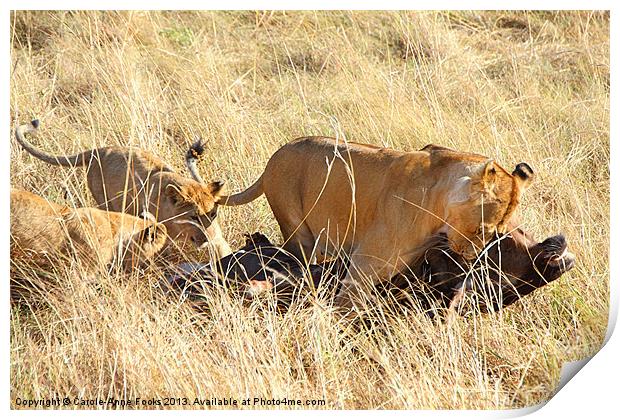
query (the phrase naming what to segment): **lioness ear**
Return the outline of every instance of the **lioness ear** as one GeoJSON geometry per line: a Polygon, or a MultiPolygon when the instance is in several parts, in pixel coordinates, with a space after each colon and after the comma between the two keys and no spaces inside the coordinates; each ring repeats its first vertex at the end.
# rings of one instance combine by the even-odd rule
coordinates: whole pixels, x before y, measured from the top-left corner
{"type": "Polygon", "coordinates": [[[527,163],[523,162],[518,164],[512,174],[517,180],[520,185],[522,189],[528,188],[531,184],[534,178],[534,173],[532,169],[527,163]]]}
{"type": "Polygon", "coordinates": [[[444,146],[433,144],[429,144],[425,146],[419,151],[425,151],[429,152],[438,151],[448,151],[453,152],[454,150],[444,146]]]}
{"type": "Polygon", "coordinates": [[[223,181],[216,181],[209,183],[207,187],[209,191],[214,197],[218,197],[222,195],[223,189],[225,182],[223,181]]]}
{"type": "Polygon", "coordinates": [[[484,189],[491,189],[495,183],[497,172],[494,161],[493,159],[490,159],[485,162],[473,168],[472,173],[472,178],[477,179],[478,183],[483,186],[484,189]]]}
{"type": "Polygon", "coordinates": [[[471,178],[466,176],[465,176],[458,179],[455,183],[452,189],[448,192],[447,199],[447,206],[457,204],[469,201],[471,197],[471,178]]]}

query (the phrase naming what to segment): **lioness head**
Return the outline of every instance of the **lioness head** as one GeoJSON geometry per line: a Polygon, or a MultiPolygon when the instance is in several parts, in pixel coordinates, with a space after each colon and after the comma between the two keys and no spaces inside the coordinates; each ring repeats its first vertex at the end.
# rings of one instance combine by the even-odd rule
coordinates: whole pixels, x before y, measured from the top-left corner
{"type": "Polygon", "coordinates": [[[200,247],[205,245],[208,239],[206,231],[217,216],[217,210],[223,187],[223,182],[217,181],[205,185],[191,180],[183,179],[174,184],[167,185],[165,191],[165,197],[159,208],[160,215],[158,219],[164,221],[169,235],[173,240],[184,239],[190,240],[195,246],[200,247]]]}
{"type": "Polygon", "coordinates": [[[509,173],[491,159],[483,162],[472,164],[469,168],[470,175],[459,178],[448,195],[445,218],[446,224],[445,228],[452,250],[467,259],[471,259],[475,257],[483,244],[497,232],[504,233],[507,225],[519,202],[522,192],[530,185],[533,178],[533,172],[530,166],[525,163],[518,164],[513,172],[509,173]]]}

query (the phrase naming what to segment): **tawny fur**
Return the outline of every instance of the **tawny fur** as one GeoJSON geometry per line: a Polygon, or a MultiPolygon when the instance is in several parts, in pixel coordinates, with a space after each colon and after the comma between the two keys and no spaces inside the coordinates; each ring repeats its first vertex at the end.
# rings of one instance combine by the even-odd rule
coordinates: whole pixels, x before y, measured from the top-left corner
{"type": "Polygon", "coordinates": [[[388,279],[421,252],[421,245],[432,235],[443,232],[447,233],[452,250],[468,258],[473,258],[481,245],[497,230],[502,231],[519,201],[522,191],[531,182],[532,172],[527,164],[519,164],[512,174],[485,156],[459,152],[432,144],[417,152],[403,152],[369,145],[346,143],[325,137],[307,137],[298,139],[280,148],[270,159],[261,177],[245,191],[219,200],[223,205],[240,205],[250,202],[264,193],[280,227],[287,250],[299,256],[309,257],[317,245],[320,254],[331,254],[340,248],[351,258],[352,266],[337,299],[339,306],[350,307],[369,286],[362,278],[370,277],[374,283],[388,279]]]}
{"type": "Polygon", "coordinates": [[[84,266],[90,268],[109,265],[115,261],[121,264],[124,269],[128,270],[153,257],[162,250],[167,239],[165,225],[123,213],[105,211],[93,208],[71,208],[51,202],[35,194],[20,190],[12,190],[10,214],[11,220],[10,245],[12,261],[25,261],[46,267],[53,258],[72,255],[80,259],[84,266]]]}
{"type": "Polygon", "coordinates": [[[166,226],[169,237],[179,245],[188,240],[200,248],[209,242],[218,258],[231,253],[230,247],[223,237],[219,224],[216,218],[218,201],[221,194],[223,183],[215,182],[205,185],[184,177],[176,173],[160,159],[148,151],[132,148],[113,146],[90,150],[71,156],[53,156],[38,150],[25,139],[25,134],[36,134],[39,124],[37,119],[30,123],[19,126],[16,130],[17,141],[29,153],[49,164],[72,167],[85,166],[87,173],[87,184],[99,208],[134,215],[139,215],[146,211],[151,213],[166,226]]]}

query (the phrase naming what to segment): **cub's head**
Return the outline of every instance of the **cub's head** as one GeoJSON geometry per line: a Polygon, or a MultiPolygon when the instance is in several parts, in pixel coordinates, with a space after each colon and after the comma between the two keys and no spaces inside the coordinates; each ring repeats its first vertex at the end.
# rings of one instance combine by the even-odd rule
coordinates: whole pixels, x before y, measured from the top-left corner
{"type": "Polygon", "coordinates": [[[514,212],[520,200],[522,193],[531,183],[533,179],[533,171],[527,163],[519,163],[511,174],[492,160],[487,160],[469,165],[469,174],[458,178],[448,194],[445,219],[447,223],[445,228],[452,250],[467,259],[471,259],[475,257],[483,244],[497,232],[502,233],[506,231],[507,224],[514,212]]]}
{"type": "Polygon", "coordinates": [[[185,179],[166,185],[164,193],[165,197],[162,201],[159,208],[159,220],[165,221],[169,236],[174,240],[188,240],[198,247],[205,246],[209,239],[206,232],[217,216],[218,203],[222,195],[224,182],[219,181],[203,184],[190,180],[185,179]]]}
{"type": "Polygon", "coordinates": [[[130,271],[136,267],[144,263],[158,254],[163,248],[167,240],[167,230],[164,224],[155,222],[153,217],[149,218],[144,218],[134,226],[134,232],[129,239],[125,248],[122,260],[125,271],[130,271]]]}

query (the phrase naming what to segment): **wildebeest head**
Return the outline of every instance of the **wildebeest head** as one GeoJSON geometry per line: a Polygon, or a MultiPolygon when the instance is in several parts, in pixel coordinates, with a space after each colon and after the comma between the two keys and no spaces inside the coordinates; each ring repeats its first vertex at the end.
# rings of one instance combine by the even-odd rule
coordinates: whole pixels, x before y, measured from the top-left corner
{"type": "Polygon", "coordinates": [[[552,236],[539,243],[529,234],[511,223],[507,234],[496,236],[488,242],[483,252],[472,262],[468,262],[449,250],[446,238],[437,238],[424,254],[423,258],[411,267],[411,275],[400,275],[392,282],[400,289],[413,286],[417,297],[424,296],[426,303],[439,300],[444,305],[451,305],[465,293],[473,294],[477,299],[479,307],[483,312],[500,309],[515,302],[522,297],[555,280],[575,266],[575,256],[567,251],[567,241],[563,235],[552,236]],[[418,278],[415,282],[410,281],[412,277],[418,278]]]}
{"type": "MultiPolygon", "coordinates": [[[[537,289],[555,280],[575,266],[575,256],[567,250],[567,241],[563,235],[552,236],[539,243],[529,234],[516,227],[506,237],[493,244],[488,251],[490,261],[489,277],[491,281],[501,286],[501,295],[502,306],[508,305],[537,289]],[[502,282],[501,275],[506,276],[507,282],[502,282]]],[[[496,304],[493,309],[498,309],[496,304]]]]}

